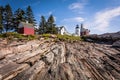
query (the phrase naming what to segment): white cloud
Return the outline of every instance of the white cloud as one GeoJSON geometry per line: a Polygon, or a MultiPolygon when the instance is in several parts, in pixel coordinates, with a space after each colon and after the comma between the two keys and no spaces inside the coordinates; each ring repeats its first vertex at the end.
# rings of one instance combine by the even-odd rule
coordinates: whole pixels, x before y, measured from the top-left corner
{"type": "Polygon", "coordinates": [[[77,2],[75,3],[71,3],[73,4],[69,5],[69,9],[73,10],[78,9],[83,9],[84,7],[85,6],[81,3],[77,2]]]}
{"type": "Polygon", "coordinates": [[[71,10],[81,10],[88,4],[88,0],[77,0],[77,2],[75,2],[69,5],[68,8],[71,10]]]}
{"type": "Polygon", "coordinates": [[[110,25],[110,23],[115,17],[120,16],[120,5],[119,7],[108,10],[103,11],[99,12],[95,15],[95,22],[93,23],[95,26],[94,30],[95,29],[101,31],[106,31],[107,29],[110,25]]]}
{"type": "Polygon", "coordinates": [[[84,18],[80,17],[76,17],[72,18],[68,18],[63,20],[63,22],[83,22],[84,20],[84,18]]]}

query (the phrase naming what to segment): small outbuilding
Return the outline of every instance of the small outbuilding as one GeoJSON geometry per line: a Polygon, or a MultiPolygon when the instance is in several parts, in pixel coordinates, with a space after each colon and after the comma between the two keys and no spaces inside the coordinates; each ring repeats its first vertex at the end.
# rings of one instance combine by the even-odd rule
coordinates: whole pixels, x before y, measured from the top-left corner
{"type": "Polygon", "coordinates": [[[71,35],[66,29],[63,25],[62,27],[58,27],[58,34],[65,35],[71,35]]]}
{"type": "Polygon", "coordinates": [[[18,33],[28,35],[34,35],[34,33],[35,33],[33,24],[31,24],[27,22],[20,22],[18,26],[18,33]]]}

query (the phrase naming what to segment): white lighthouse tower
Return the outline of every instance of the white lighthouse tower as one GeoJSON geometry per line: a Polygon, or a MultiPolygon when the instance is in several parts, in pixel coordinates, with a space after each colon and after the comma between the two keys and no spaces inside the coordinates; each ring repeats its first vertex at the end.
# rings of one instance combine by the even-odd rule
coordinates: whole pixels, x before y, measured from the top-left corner
{"type": "Polygon", "coordinates": [[[79,25],[76,25],[75,34],[78,36],[80,36],[80,29],[79,25]]]}

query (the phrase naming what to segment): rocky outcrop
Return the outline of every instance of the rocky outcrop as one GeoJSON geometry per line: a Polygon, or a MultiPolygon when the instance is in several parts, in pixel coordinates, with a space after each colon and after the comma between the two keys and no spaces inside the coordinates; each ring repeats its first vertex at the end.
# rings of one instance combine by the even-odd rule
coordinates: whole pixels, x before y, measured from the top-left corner
{"type": "Polygon", "coordinates": [[[0,49],[1,54],[0,55],[0,80],[120,80],[120,48],[114,48],[109,45],[93,43],[79,41],[79,42],[70,43],[64,42],[60,42],[60,41],[55,43],[53,39],[48,39],[50,40],[37,40],[26,42],[17,42],[17,44],[14,42],[17,45],[13,45],[13,43],[10,44],[5,46],[5,47],[0,49]]]}
{"type": "Polygon", "coordinates": [[[112,44],[114,48],[115,47],[120,47],[120,30],[119,32],[113,33],[107,33],[99,35],[96,34],[87,36],[85,38],[86,41],[91,42],[104,43],[108,44],[112,44]]]}
{"type": "Polygon", "coordinates": [[[120,47],[120,40],[117,41],[112,44],[113,47],[120,47]]]}
{"type": "Polygon", "coordinates": [[[94,39],[92,40],[97,40],[104,41],[102,40],[106,41],[110,41],[108,40],[115,41],[120,40],[120,30],[119,32],[113,33],[107,33],[99,35],[95,34],[87,36],[89,38],[94,39]]]}

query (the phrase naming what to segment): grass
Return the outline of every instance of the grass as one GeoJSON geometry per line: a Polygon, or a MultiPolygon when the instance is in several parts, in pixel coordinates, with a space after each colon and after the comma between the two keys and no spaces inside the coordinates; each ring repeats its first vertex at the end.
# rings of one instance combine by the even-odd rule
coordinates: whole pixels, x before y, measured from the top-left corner
{"type": "Polygon", "coordinates": [[[59,35],[58,33],[57,38],[58,39],[61,41],[66,41],[70,42],[77,41],[81,41],[83,39],[79,36],[75,36],[65,35],[59,35]]]}
{"type": "Polygon", "coordinates": [[[55,42],[56,41],[64,41],[71,42],[84,40],[79,36],[75,36],[65,35],[55,34],[57,35],[49,34],[35,35],[25,35],[14,32],[7,32],[9,33],[0,34],[0,38],[6,38],[8,41],[19,40],[17,41],[22,40],[28,40],[26,41],[37,39],[39,38],[39,36],[43,37],[44,39],[48,39],[53,38],[55,42]]]}
{"type": "Polygon", "coordinates": [[[54,38],[57,42],[58,40],[61,41],[77,41],[84,40],[79,36],[75,36],[65,35],[55,34],[57,35],[49,34],[42,34],[42,37],[46,38],[44,39],[54,38]]]}
{"type": "Polygon", "coordinates": [[[42,37],[46,37],[50,38],[51,36],[51,34],[42,34],[42,37]]]}
{"type": "Polygon", "coordinates": [[[13,39],[22,40],[31,40],[36,39],[36,36],[34,35],[25,35],[14,32],[10,32],[6,33],[0,34],[0,38],[7,38],[9,40],[15,40],[13,39]]]}

